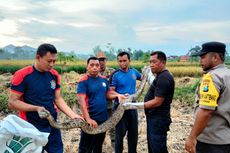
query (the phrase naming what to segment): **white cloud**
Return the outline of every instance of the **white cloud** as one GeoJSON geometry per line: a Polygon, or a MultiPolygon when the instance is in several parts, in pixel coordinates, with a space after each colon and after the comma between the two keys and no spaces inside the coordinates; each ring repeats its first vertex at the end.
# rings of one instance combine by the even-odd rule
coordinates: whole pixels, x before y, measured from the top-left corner
{"type": "Polygon", "coordinates": [[[37,41],[41,42],[52,43],[62,42],[63,40],[63,39],[51,37],[42,37],[37,41]]]}
{"type": "Polygon", "coordinates": [[[32,45],[29,43],[26,42],[32,42],[32,39],[28,37],[20,36],[15,36],[13,37],[5,35],[0,35],[0,41],[1,39],[0,44],[0,46],[4,47],[5,46],[11,44],[18,45],[16,46],[28,45],[32,45]]]}
{"type": "Polygon", "coordinates": [[[138,41],[141,42],[148,44],[158,44],[156,43],[163,44],[168,43],[171,41],[186,41],[198,42],[206,40],[216,40],[220,41],[229,42],[230,40],[229,30],[228,30],[230,26],[230,21],[226,21],[220,22],[222,21],[218,21],[214,22],[185,22],[175,23],[164,25],[166,24],[146,23],[140,24],[134,27],[134,30],[136,34],[138,41]]]}
{"type": "Polygon", "coordinates": [[[24,2],[20,0],[13,0],[7,1],[3,0],[5,1],[1,1],[1,5],[0,8],[3,10],[18,11],[23,11],[28,9],[30,7],[26,7],[29,5],[28,4],[27,2],[24,2]]]}
{"type": "Polygon", "coordinates": [[[29,44],[32,46],[37,46],[43,42],[57,43],[58,47],[64,50],[71,50],[73,49],[85,51],[91,51],[94,46],[98,45],[102,46],[110,41],[115,47],[145,48],[158,47],[174,47],[175,50],[183,45],[184,48],[191,47],[184,41],[195,43],[207,40],[215,40],[227,42],[229,43],[230,39],[229,22],[229,9],[226,9],[230,1],[224,0],[220,3],[213,0],[206,0],[202,1],[196,0],[191,1],[171,0],[125,0],[116,0],[112,1],[104,0],[51,0],[47,1],[43,0],[38,1],[32,0],[2,0],[0,7],[0,45],[16,44],[20,43],[29,44]],[[222,11],[215,12],[217,9],[222,11]],[[209,5],[205,4],[209,1],[209,5]]]}
{"type": "Polygon", "coordinates": [[[7,19],[0,21],[0,28],[1,26],[0,31],[0,35],[12,35],[17,33],[18,31],[18,27],[15,21],[7,19]]]}
{"type": "Polygon", "coordinates": [[[89,23],[85,22],[80,22],[76,23],[72,23],[66,24],[77,28],[84,28],[97,27],[101,27],[102,25],[98,23],[93,23],[87,22],[89,23]]]}

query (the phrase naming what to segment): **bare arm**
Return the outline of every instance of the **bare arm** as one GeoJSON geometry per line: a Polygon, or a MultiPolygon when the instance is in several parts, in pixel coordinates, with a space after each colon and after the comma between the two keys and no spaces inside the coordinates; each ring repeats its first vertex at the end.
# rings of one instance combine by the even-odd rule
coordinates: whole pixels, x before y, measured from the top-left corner
{"type": "Polygon", "coordinates": [[[77,97],[77,98],[79,102],[81,111],[83,115],[83,117],[87,122],[88,124],[89,122],[89,125],[96,128],[98,125],[96,121],[91,119],[87,109],[86,103],[85,98],[86,100],[86,95],[82,94],[78,94],[77,97]]]}
{"type": "Polygon", "coordinates": [[[185,145],[186,150],[192,153],[195,153],[196,139],[202,132],[204,130],[214,111],[212,110],[208,110],[200,108],[199,108],[194,124],[194,125],[190,133],[190,134],[187,139],[185,145]]]}
{"type": "Polygon", "coordinates": [[[31,111],[38,111],[45,110],[45,108],[43,107],[30,104],[28,104],[20,100],[22,96],[21,94],[15,93],[11,91],[10,92],[8,104],[8,107],[11,109],[19,111],[26,111],[24,112],[31,111]]]}
{"type": "Polygon", "coordinates": [[[154,108],[159,106],[162,105],[163,102],[165,98],[163,97],[155,97],[155,98],[144,103],[144,108],[147,109],[154,108]]]}
{"type": "Polygon", "coordinates": [[[109,91],[106,93],[106,97],[111,100],[116,99],[114,98],[118,98],[119,102],[124,99],[128,98],[128,95],[120,94],[115,91],[115,87],[110,87],[109,91]]]}
{"type": "Polygon", "coordinates": [[[60,93],[60,90],[56,90],[55,93],[55,103],[58,108],[64,113],[72,119],[78,118],[83,119],[83,118],[72,111],[72,110],[66,103],[62,97],[60,93]]]}

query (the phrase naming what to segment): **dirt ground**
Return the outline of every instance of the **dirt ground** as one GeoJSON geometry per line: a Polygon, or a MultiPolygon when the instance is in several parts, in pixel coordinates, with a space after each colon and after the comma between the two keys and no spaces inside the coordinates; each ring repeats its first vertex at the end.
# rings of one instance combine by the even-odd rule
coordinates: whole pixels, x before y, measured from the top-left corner
{"type": "MultiPolygon", "coordinates": [[[[185,153],[184,146],[184,142],[186,138],[189,133],[192,126],[193,120],[191,108],[188,108],[180,106],[175,100],[172,105],[171,113],[172,119],[172,123],[170,127],[170,131],[168,133],[168,149],[170,153],[185,153]]],[[[66,131],[62,131],[63,142],[64,142],[65,153],[76,153],[78,150],[78,146],[80,138],[80,129],[73,129],[66,131]]],[[[148,153],[147,148],[146,129],[146,122],[144,112],[143,110],[139,110],[139,127],[137,152],[140,153],[148,153]]],[[[108,133],[107,133],[103,146],[103,153],[111,153],[113,152],[113,148],[111,146],[110,138],[108,133]]],[[[123,153],[127,153],[128,152],[127,147],[127,142],[125,137],[124,142],[124,149],[123,153]]],[[[60,115],[60,121],[65,120],[65,119],[64,115],[60,115]]]]}
{"type": "MultiPolygon", "coordinates": [[[[167,139],[169,153],[185,153],[184,146],[184,142],[191,129],[193,121],[192,110],[190,107],[181,106],[179,102],[175,101],[173,101],[171,109],[172,123],[170,127],[170,131],[168,133],[168,141],[167,139]]],[[[78,151],[78,147],[80,138],[80,129],[73,129],[69,130],[64,130],[62,131],[62,135],[64,146],[64,152],[67,153],[75,153],[78,151]]],[[[143,109],[138,111],[139,117],[139,127],[137,152],[140,153],[148,153],[147,149],[146,128],[146,122],[144,113],[143,109]]],[[[107,133],[103,146],[103,153],[113,153],[113,149],[111,146],[109,135],[107,133]]],[[[184,78],[176,79],[176,84],[179,85],[187,84],[191,83],[192,84],[194,83],[194,79],[186,77],[187,78],[184,78]]],[[[65,115],[61,114],[59,114],[59,121],[62,122],[67,119],[65,115]]],[[[127,153],[127,142],[125,138],[124,143],[124,149],[123,153],[127,153]]],[[[7,114],[6,114],[1,111],[0,112],[0,120],[4,118],[7,114]]],[[[4,80],[5,80],[6,76],[3,76],[4,80]]],[[[75,76],[75,74],[74,74],[70,76],[75,76]]],[[[70,77],[70,81],[73,80],[70,77]]],[[[1,82],[5,82],[3,81],[1,80],[1,82]]],[[[76,109],[73,110],[77,111],[76,109]]]]}

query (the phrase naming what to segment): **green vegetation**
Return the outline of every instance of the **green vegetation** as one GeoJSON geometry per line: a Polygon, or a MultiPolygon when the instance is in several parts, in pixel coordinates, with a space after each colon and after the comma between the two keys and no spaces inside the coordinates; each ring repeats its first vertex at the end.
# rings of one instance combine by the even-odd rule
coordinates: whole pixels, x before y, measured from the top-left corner
{"type": "Polygon", "coordinates": [[[195,100],[195,93],[196,89],[199,84],[200,79],[197,79],[195,83],[194,84],[182,85],[176,85],[175,88],[174,96],[174,100],[178,100],[182,105],[188,106],[192,106],[195,100]]]}
{"type": "Polygon", "coordinates": [[[5,93],[0,93],[0,110],[6,112],[10,111],[8,109],[8,95],[5,93]]]}

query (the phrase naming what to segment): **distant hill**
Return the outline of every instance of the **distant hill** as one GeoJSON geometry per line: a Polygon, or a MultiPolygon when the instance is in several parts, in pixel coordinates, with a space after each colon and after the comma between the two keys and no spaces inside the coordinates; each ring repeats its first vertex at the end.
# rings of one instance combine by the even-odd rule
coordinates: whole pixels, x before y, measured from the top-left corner
{"type": "Polygon", "coordinates": [[[10,53],[14,53],[17,49],[18,52],[19,50],[22,51],[31,51],[35,52],[36,50],[36,48],[31,47],[27,45],[21,46],[16,46],[11,44],[9,45],[8,45],[2,48],[3,50],[10,53]]]}
{"type": "Polygon", "coordinates": [[[1,51],[0,53],[0,59],[34,59],[36,52],[36,48],[31,47],[26,45],[22,46],[16,46],[11,44],[4,47],[0,49],[4,51],[1,51]]]}
{"type": "MultiPolygon", "coordinates": [[[[12,44],[10,44],[2,48],[3,52],[0,52],[0,59],[34,59],[36,52],[37,49],[27,45],[20,46],[16,46],[12,44]]],[[[70,51],[72,52],[65,52],[63,53],[67,56],[73,55],[75,58],[83,60],[89,59],[87,58],[91,55],[85,54],[76,54],[75,51],[70,51]]]]}

